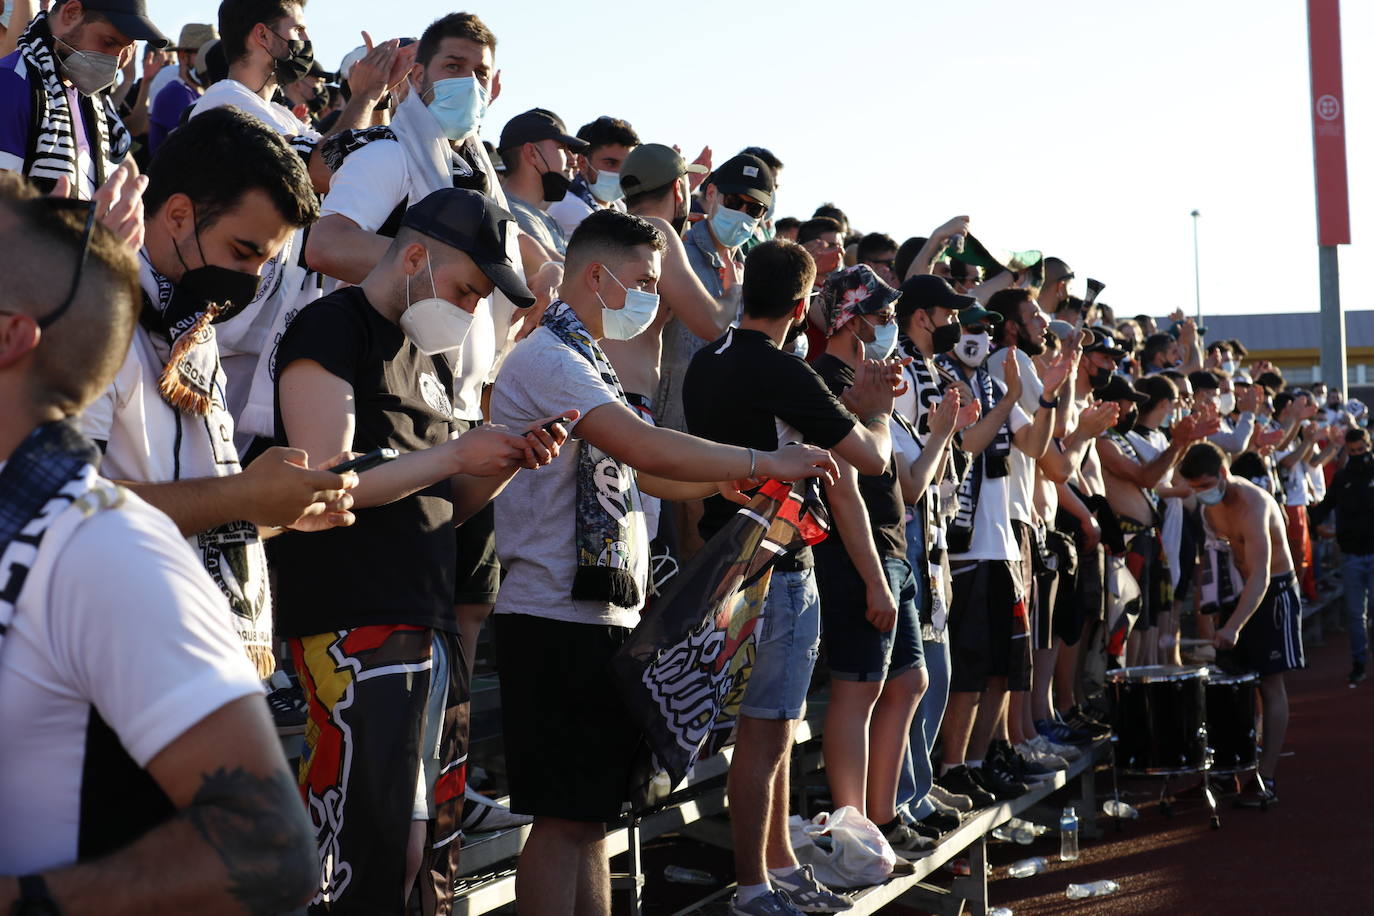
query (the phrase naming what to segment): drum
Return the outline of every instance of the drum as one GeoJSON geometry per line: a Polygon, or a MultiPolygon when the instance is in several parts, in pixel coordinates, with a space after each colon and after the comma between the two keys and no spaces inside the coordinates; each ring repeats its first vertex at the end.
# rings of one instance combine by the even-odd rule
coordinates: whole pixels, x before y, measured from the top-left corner
{"type": "Polygon", "coordinates": [[[1209,670],[1205,667],[1146,666],[1107,671],[1107,691],[1113,702],[1113,728],[1117,738],[1117,764],[1124,773],[1136,775],[1170,775],[1203,772],[1209,768],[1206,692],[1209,670]]]}
{"type": "Polygon", "coordinates": [[[1258,676],[1253,673],[1227,675],[1213,671],[1206,686],[1206,709],[1209,743],[1213,751],[1213,774],[1232,775],[1257,769],[1258,757],[1256,727],[1258,676]]]}

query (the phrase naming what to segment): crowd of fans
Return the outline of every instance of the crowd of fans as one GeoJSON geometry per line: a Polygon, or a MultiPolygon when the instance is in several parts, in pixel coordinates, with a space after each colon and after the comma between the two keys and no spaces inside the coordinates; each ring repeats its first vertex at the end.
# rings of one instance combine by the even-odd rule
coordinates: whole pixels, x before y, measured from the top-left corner
{"type": "Polygon", "coordinates": [[[496,36],[472,13],[444,15],[414,39],[367,40],[330,72],[314,60],[303,1],[222,0],[215,23],[187,25],[171,44],[135,0],[7,0],[0,88],[0,237],[9,265],[0,304],[0,874],[0,904],[24,912],[399,912],[414,892],[427,913],[449,913],[462,832],[533,822],[516,878],[522,913],[610,912],[605,825],[621,816],[638,735],[608,665],[668,582],[766,480],[800,481],[831,522],[826,540],[775,561],[738,721],[729,787],[740,915],[782,916],[850,907],[796,860],[789,838],[788,754],[818,666],[829,678],[823,737],[831,805],[857,808],[906,857],[931,849],[972,810],[1021,795],[1106,735],[1105,669],[1210,661],[1260,675],[1264,745],[1257,779],[1236,787],[1240,804],[1272,805],[1288,715],[1283,673],[1302,666],[1301,617],[1338,542],[1352,618],[1352,686],[1365,677],[1365,598],[1374,587],[1373,470],[1364,406],[1318,384],[1303,387],[1182,315],[1121,317],[1065,259],[987,247],[963,215],[907,240],[858,230],[831,204],[802,220],[777,206],[784,162],[764,147],[688,162],[671,142],[643,142],[625,118],[600,116],[571,133],[559,115],[537,107],[490,128],[500,89],[496,36]],[[479,634],[490,616],[499,672],[510,811],[466,787],[469,681],[479,634]],[[289,775],[277,736],[304,730],[300,770],[289,775]]]}

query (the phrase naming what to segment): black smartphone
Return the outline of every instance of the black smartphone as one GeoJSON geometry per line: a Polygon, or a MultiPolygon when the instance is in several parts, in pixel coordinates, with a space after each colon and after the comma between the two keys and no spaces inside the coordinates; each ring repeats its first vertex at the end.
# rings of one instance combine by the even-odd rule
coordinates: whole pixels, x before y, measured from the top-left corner
{"type": "Polygon", "coordinates": [[[552,433],[553,426],[557,424],[566,424],[572,422],[572,419],[568,417],[559,417],[542,425],[540,428],[547,432],[552,433]]]}
{"type": "Polygon", "coordinates": [[[390,448],[380,448],[327,469],[331,472],[340,474],[351,471],[357,473],[361,473],[398,457],[398,450],[390,448]]]}

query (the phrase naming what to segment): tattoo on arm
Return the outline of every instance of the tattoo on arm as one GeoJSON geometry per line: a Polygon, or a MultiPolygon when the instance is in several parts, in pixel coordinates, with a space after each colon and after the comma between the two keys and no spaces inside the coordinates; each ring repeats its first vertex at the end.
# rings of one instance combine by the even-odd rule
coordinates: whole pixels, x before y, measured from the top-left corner
{"type": "Polygon", "coordinates": [[[304,897],[319,883],[319,869],[313,834],[294,781],[284,769],[267,775],[221,768],[206,775],[190,806],[182,814],[218,854],[228,873],[228,891],[250,915],[272,916],[300,906],[304,897]]]}

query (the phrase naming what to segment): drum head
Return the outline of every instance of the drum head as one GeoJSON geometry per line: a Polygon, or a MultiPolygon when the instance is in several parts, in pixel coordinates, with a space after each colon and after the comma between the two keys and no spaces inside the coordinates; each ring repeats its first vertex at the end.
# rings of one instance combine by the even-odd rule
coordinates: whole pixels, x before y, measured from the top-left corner
{"type": "Polygon", "coordinates": [[[1113,683],[1132,682],[1141,683],[1180,681],[1209,677],[1210,669],[1205,666],[1177,666],[1155,665],[1120,669],[1107,672],[1106,679],[1113,683]]]}

